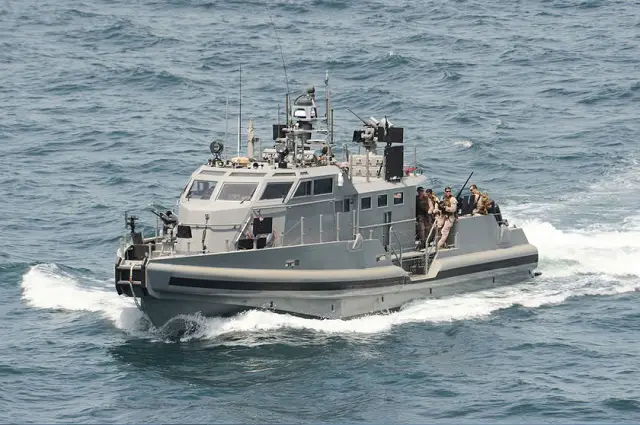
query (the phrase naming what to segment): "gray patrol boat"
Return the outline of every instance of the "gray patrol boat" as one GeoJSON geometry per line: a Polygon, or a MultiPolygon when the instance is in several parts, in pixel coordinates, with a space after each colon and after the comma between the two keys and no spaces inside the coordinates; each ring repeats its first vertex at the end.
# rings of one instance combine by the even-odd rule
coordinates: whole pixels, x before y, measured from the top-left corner
{"type": "Polygon", "coordinates": [[[125,225],[130,228],[118,250],[114,274],[117,293],[132,298],[155,326],[162,326],[176,316],[199,313],[205,316],[228,316],[254,308],[314,318],[346,318],[394,310],[415,299],[445,296],[521,282],[537,275],[538,249],[529,243],[524,231],[504,221],[496,204],[492,204],[489,215],[470,215],[473,206],[469,196],[459,197],[457,218],[444,248],[437,248],[437,227],[429,229],[435,240],[422,250],[416,240],[416,192],[418,186],[427,186],[425,176],[415,167],[404,167],[403,129],[385,119],[364,119],[362,128],[354,131],[352,142],[338,149],[334,143],[333,118],[325,79],[325,115],[320,117],[313,88],[286,104],[286,123],[273,125],[273,146],[258,150],[250,122],[246,156],[223,157],[224,145],[218,141],[210,144],[212,157],[194,172],[179,199],[177,212],[157,212],[155,235],[146,237],[136,229],[136,217],[125,214],[125,225]]]}

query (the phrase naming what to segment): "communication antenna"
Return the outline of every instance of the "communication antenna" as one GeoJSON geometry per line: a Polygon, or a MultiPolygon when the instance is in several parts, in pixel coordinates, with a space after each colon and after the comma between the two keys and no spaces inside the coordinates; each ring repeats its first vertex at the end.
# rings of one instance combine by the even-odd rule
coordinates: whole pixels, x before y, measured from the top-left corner
{"type": "Polygon", "coordinates": [[[228,141],[228,93],[226,96],[226,103],[225,122],[225,133],[224,144],[224,148],[226,148],[228,141]]]}
{"type": "Polygon", "coordinates": [[[242,109],[241,105],[242,101],[242,90],[241,63],[240,65],[239,74],[240,78],[239,89],[239,107],[238,128],[237,153],[238,158],[240,156],[241,142],[241,125],[242,109]]]}
{"type": "MultiPolygon", "coordinates": [[[[286,65],[284,58],[283,52],[279,37],[274,23],[268,8],[267,7],[267,12],[269,16],[270,22],[273,28],[281,55],[282,65],[283,63],[283,68],[285,76],[285,83],[287,91],[287,95],[291,94],[290,93],[287,74],[286,65]]],[[[289,113],[287,109],[287,117],[289,113]]]]}
{"type": "Polygon", "coordinates": [[[325,118],[327,121],[328,124],[329,122],[329,88],[328,84],[329,80],[329,72],[330,71],[326,70],[325,79],[324,81],[325,85],[325,118]]]}

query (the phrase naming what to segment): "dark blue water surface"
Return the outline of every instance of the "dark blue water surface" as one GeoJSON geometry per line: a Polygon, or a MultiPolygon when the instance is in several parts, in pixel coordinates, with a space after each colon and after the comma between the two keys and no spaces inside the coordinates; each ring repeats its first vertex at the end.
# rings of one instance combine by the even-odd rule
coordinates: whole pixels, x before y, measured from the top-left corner
{"type": "Polygon", "coordinates": [[[0,261],[0,422],[291,422],[637,422],[640,418],[640,294],[640,142],[640,5],[635,1],[575,0],[361,1],[347,0],[208,1],[202,0],[134,1],[28,0],[0,3],[0,191],[3,201],[0,261]],[[346,321],[309,320],[253,311],[228,319],[193,318],[196,327],[179,342],[168,341],[148,326],[131,301],[118,297],[112,285],[113,266],[125,209],[138,211],[148,226],[155,222],[144,210],[153,205],[172,206],[192,171],[207,159],[209,141],[224,137],[228,102],[230,150],[236,139],[240,64],[242,68],[243,123],[254,117],[257,135],[267,141],[287,90],[277,38],[281,41],[291,91],[299,92],[314,84],[322,96],[324,74],[329,71],[338,140],[347,140],[360,123],[346,108],[365,116],[384,116],[404,127],[409,153],[417,146],[417,158],[439,193],[446,184],[458,187],[472,170],[474,182],[498,201],[510,222],[522,227],[541,252],[539,281],[447,299],[415,302],[398,313],[346,321]]]}

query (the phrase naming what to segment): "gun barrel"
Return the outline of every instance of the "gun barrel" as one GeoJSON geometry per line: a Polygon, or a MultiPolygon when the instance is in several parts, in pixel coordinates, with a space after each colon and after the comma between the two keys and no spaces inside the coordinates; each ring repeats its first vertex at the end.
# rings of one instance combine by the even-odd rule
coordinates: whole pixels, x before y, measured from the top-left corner
{"type": "Polygon", "coordinates": [[[473,174],[473,171],[472,171],[459,191],[456,196],[456,200],[459,199],[459,198],[463,191],[473,174]]]}

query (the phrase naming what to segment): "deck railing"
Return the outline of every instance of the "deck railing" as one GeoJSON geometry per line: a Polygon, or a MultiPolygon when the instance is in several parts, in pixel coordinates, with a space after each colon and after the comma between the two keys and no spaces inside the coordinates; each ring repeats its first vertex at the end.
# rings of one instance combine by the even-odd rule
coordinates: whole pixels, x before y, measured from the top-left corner
{"type": "MultiPolygon", "coordinates": [[[[354,240],[359,233],[364,239],[380,238],[389,249],[400,259],[403,251],[414,242],[415,232],[413,226],[407,231],[399,230],[404,225],[415,222],[413,218],[360,226],[357,222],[357,210],[352,210],[348,212],[339,212],[299,218],[296,222],[280,232],[274,227],[274,239],[268,247],[294,246],[344,240],[354,240]],[[330,221],[331,230],[327,230],[325,221],[330,221]],[[298,237],[290,239],[296,232],[298,237]],[[345,226],[351,229],[347,234],[345,226]],[[309,226],[310,221],[315,224],[309,226]],[[314,230],[309,234],[310,228],[314,230]]],[[[206,246],[205,241],[193,241],[187,242],[186,250],[177,251],[175,237],[168,242],[156,226],[154,237],[144,238],[144,244],[134,244],[128,233],[124,235],[122,249],[123,253],[127,246],[144,246],[148,256],[173,256],[179,254],[211,253],[221,252],[219,244],[213,249],[206,246]]],[[[251,208],[242,223],[223,224],[179,223],[184,226],[189,226],[193,230],[200,230],[213,233],[224,232],[230,235],[225,240],[223,252],[235,251],[239,249],[239,241],[246,235],[255,217],[259,217],[261,212],[268,209],[277,209],[288,208],[284,205],[251,208]]]]}

